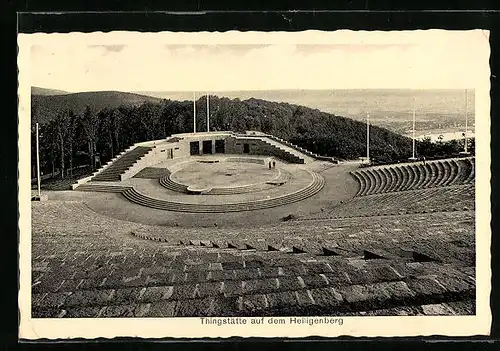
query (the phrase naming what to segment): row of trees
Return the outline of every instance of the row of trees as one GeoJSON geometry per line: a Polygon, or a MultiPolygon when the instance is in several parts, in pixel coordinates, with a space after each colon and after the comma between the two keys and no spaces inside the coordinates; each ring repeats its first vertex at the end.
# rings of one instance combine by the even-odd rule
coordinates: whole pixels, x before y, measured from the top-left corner
{"type": "MultiPolygon", "coordinates": [[[[54,173],[59,168],[61,178],[73,175],[74,167],[88,166],[88,172],[96,169],[96,155],[104,163],[126,148],[140,141],[163,139],[172,134],[189,132],[193,132],[193,101],[164,100],[159,103],[146,102],[138,106],[123,106],[94,111],[89,105],[81,112],[68,109],[59,111],[54,119],[40,126],[40,145],[41,167],[43,173],[54,173]]],[[[237,132],[248,130],[257,130],[283,138],[319,154],[346,159],[353,159],[364,155],[366,151],[366,125],[360,122],[326,113],[306,107],[254,99],[245,100],[222,98],[210,96],[210,120],[211,130],[229,130],[237,132]]],[[[392,161],[406,159],[411,152],[412,140],[383,128],[372,126],[370,132],[371,140],[371,157],[392,161]]],[[[197,102],[197,131],[206,131],[206,97],[201,97],[197,102]]],[[[422,154],[434,153],[444,150],[442,145],[424,143],[418,147],[422,154]]],[[[36,176],[35,129],[36,118],[32,119],[33,175],[36,176]]],[[[32,116],[37,116],[36,111],[32,111],[32,116]]]]}

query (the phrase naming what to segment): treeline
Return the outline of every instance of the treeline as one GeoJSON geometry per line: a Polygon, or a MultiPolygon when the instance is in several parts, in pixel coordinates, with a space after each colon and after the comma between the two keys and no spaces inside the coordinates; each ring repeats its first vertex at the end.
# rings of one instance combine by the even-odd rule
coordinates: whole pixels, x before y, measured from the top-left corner
{"type": "MultiPolygon", "coordinates": [[[[40,126],[40,157],[42,173],[47,174],[58,169],[62,178],[72,175],[72,169],[87,164],[90,170],[94,170],[100,166],[96,161],[96,155],[101,163],[105,163],[117,154],[137,142],[166,138],[172,134],[193,132],[193,101],[181,101],[163,100],[158,103],[148,101],[138,106],[122,106],[95,111],[91,106],[87,106],[83,112],[78,113],[69,109],[63,109],[55,112],[56,117],[40,126]]],[[[353,159],[366,155],[366,124],[306,107],[254,99],[245,100],[222,98],[210,96],[210,122],[211,130],[222,130],[238,132],[253,130],[265,132],[290,141],[318,154],[345,159],[353,159]]],[[[411,153],[412,140],[387,130],[371,125],[370,132],[370,155],[374,160],[395,161],[408,158],[411,153]]],[[[197,131],[206,131],[206,97],[201,97],[196,103],[197,119],[197,131]]],[[[32,118],[32,173],[36,176],[35,124],[37,120],[32,118]]],[[[32,116],[38,116],[37,105],[32,104],[32,116]]],[[[428,148],[426,152],[437,152],[428,148]]]]}

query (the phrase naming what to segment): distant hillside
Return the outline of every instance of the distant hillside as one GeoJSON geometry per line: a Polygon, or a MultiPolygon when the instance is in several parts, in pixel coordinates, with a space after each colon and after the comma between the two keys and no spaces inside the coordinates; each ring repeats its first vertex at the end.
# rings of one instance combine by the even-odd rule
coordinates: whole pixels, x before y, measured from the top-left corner
{"type": "Polygon", "coordinates": [[[43,88],[39,87],[31,87],[31,94],[38,95],[58,95],[71,94],[68,92],[60,90],[43,88]]]}
{"type": "Polygon", "coordinates": [[[33,119],[41,123],[45,123],[55,118],[58,112],[66,108],[70,109],[74,112],[78,114],[82,113],[87,105],[97,112],[105,108],[116,108],[120,106],[136,106],[140,105],[144,102],[158,103],[162,100],[158,98],[131,93],[112,91],[101,91],[97,92],[87,92],[59,95],[39,95],[32,93],[32,110],[34,114],[33,119]]]}

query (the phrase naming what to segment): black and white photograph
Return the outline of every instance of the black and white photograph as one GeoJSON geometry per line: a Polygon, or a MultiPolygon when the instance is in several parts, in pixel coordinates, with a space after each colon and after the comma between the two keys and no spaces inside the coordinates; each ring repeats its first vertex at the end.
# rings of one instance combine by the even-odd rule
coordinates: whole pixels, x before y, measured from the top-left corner
{"type": "Polygon", "coordinates": [[[19,36],[19,175],[21,280],[20,284],[21,336],[28,338],[139,336],[309,336],[462,335],[485,334],[489,330],[490,257],[489,48],[487,30],[454,31],[429,30],[392,32],[310,31],[291,33],[230,32],[226,33],[105,33],[27,34],[19,36]]]}

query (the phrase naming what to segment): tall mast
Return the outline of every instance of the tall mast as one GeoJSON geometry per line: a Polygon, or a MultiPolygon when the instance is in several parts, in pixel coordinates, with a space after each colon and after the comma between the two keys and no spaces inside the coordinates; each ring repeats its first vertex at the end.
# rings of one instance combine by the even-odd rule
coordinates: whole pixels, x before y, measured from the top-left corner
{"type": "Polygon", "coordinates": [[[207,108],[207,132],[211,131],[210,130],[210,120],[209,103],[209,95],[208,92],[206,96],[207,108]]]}
{"type": "Polygon", "coordinates": [[[465,139],[464,150],[466,154],[467,152],[467,144],[468,138],[467,140],[468,124],[468,91],[466,88],[465,95],[465,139]]]}
{"type": "Polygon", "coordinates": [[[369,148],[370,136],[369,137],[370,130],[369,113],[367,113],[367,145],[366,149],[367,155],[367,161],[369,164],[370,160],[369,148]]]}
{"type": "Polygon", "coordinates": [[[196,133],[196,94],[197,93],[193,92],[193,108],[194,112],[193,117],[193,133],[196,133]]]}
{"type": "Polygon", "coordinates": [[[37,185],[38,191],[38,197],[40,200],[40,181],[41,183],[40,174],[40,168],[39,149],[39,125],[40,124],[36,123],[36,140],[37,158],[37,179],[38,187],[37,185]]]}
{"type": "Polygon", "coordinates": [[[412,130],[413,138],[412,158],[415,159],[415,96],[413,99],[413,126],[412,130]]]}

